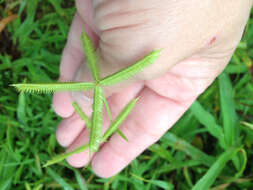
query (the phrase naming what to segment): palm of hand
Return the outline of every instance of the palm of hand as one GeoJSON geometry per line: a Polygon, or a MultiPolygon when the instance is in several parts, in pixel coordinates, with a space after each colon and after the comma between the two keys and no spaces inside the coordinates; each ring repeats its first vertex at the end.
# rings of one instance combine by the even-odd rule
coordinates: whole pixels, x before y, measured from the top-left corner
{"type": "MultiPolygon", "coordinates": [[[[116,116],[129,100],[134,99],[137,95],[141,97],[133,112],[121,127],[121,131],[127,136],[130,142],[125,142],[117,133],[107,142],[102,147],[92,158],[92,165],[95,172],[102,177],[109,177],[115,174],[125,167],[132,160],[148,147],[155,142],[179,119],[192,103],[211,83],[220,72],[224,69],[239,41],[245,24],[247,19],[246,13],[240,20],[240,25],[234,32],[230,32],[233,26],[227,25],[227,30],[216,33],[219,29],[215,29],[208,36],[208,41],[196,39],[196,44],[200,44],[201,48],[192,47],[188,47],[189,52],[185,53],[183,48],[178,48],[178,54],[176,58],[171,58],[170,55],[171,48],[168,48],[168,56],[163,58],[160,65],[166,65],[167,59],[169,63],[167,67],[155,68],[163,75],[147,81],[140,80],[113,94],[108,98],[108,102],[112,111],[112,115],[116,116]],[[165,70],[168,72],[160,72],[160,70],[165,70]]],[[[59,143],[71,150],[88,142],[89,134],[85,128],[83,122],[76,113],[73,114],[73,109],[70,104],[71,98],[70,94],[64,93],[54,95],[54,106],[57,113],[65,118],[60,125],[57,131],[57,138],[59,143]]],[[[82,7],[78,1],[80,10],[87,15],[76,16],[72,25],[67,45],[63,54],[63,58],[61,66],[61,75],[68,80],[72,79],[76,71],[83,59],[80,49],[79,39],[82,25],[86,25],[89,35],[93,36],[94,41],[97,43],[99,38],[92,31],[91,17],[92,13],[84,10],[86,6],[89,10],[89,1],[82,7]]],[[[79,154],[74,155],[67,160],[73,166],[80,167],[86,165],[89,161],[89,157],[88,150],[79,154]]],[[[91,112],[90,103],[84,100],[80,93],[73,97],[78,103],[82,105],[85,112],[91,112]]],[[[108,127],[109,119],[105,116],[104,130],[108,127]]],[[[164,42],[169,44],[173,44],[173,39],[169,39],[164,42]]],[[[182,41],[181,46],[188,43],[187,41],[182,41]]],[[[179,31],[177,36],[181,36],[179,31]]],[[[117,43],[122,43],[119,39],[117,43]]],[[[103,50],[103,46],[99,49],[103,50]]],[[[195,39],[190,40],[195,42],[195,39]]],[[[129,35],[133,33],[129,32],[129,35]]]]}
{"type": "MultiPolygon", "coordinates": [[[[106,177],[113,175],[126,166],[132,160],[149,146],[159,139],[183,114],[197,97],[212,81],[215,76],[196,76],[196,73],[203,73],[198,66],[195,70],[186,66],[190,64],[198,64],[198,60],[183,62],[174,67],[165,75],[159,78],[147,82],[141,81],[131,85],[118,93],[116,93],[109,97],[108,100],[114,118],[129,101],[137,96],[141,97],[133,112],[121,127],[121,131],[126,135],[129,141],[127,142],[121,138],[117,133],[94,155],[92,163],[95,171],[99,175],[106,177]],[[186,68],[181,70],[180,66],[186,68]]],[[[64,119],[58,129],[57,135],[60,143],[65,146],[68,146],[68,150],[72,150],[87,143],[89,136],[89,132],[84,127],[84,123],[76,113],[68,118],[64,119]]],[[[81,167],[85,165],[89,162],[89,152],[85,151],[68,158],[68,162],[72,165],[77,167],[81,167]]],[[[109,124],[109,118],[105,115],[104,132],[109,124]]],[[[81,101],[80,103],[84,105],[83,109],[91,111],[90,107],[81,101]]],[[[207,73],[210,74],[215,71],[211,71],[207,73]]],[[[218,73],[213,74],[218,76],[218,73]]]]}

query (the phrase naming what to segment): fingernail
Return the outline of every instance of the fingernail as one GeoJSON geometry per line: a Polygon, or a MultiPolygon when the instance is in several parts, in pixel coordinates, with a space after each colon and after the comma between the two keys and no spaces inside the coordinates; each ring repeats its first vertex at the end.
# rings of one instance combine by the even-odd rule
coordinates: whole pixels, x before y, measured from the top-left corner
{"type": "Polygon", "coordinates": [[[72,80],[67,79],[67,77],[65,77],[62,75],[60,75],[58,79],[58,81],[63,82],[67,82],[72,80]]]}
{"type": "Polygon", "coordinates": [[[86,106],[91,104],[92,102],[92,98],[90,98],[83,94],[85,93],[81,92],[77,91],[79,92],[71,92],[73,100],[79,104],[81,105],[79,106],[86,106]]]}

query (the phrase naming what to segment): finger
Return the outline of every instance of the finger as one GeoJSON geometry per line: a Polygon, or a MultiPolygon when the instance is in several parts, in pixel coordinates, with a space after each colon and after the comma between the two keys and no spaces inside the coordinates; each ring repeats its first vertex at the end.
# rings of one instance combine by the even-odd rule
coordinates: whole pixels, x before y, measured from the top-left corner
{"type": "MultiPolygon", "coordinates": [[[[74,167],[79,168],[84,166],[88,164],[90,159],[91,158],[93,154],[90,157],[89,155],[89,151],[88,149],[82,152],[77,154],[73,154],[73,155],[66,159],[69,164],[74,167]]],[[[87,128],[85,128],[79,135],[72,144],[68,147],[67,152],[70,152],[77,148],[81,146],[89,143],[89,132],[87,128]]]]}
{"type": "Polygon", "coordinates": [[[118,134],[114,134],[112,137],[93,158],[92,165],[94,172],[98,175],[105,178],[110,177],[114,175],[120,171],[149,146],[155,142],[178,120],[187,109],[192,101],[186,104],[181,104],[170,99],[161,96],[146,87],[140,94],[140,99],[137,104],[133,111],[129,116],[120,129],[128,138],[128,142],[124,141],[118,134]]]}
{"type": "Polygon", "coordinates": [[[62,120],[57,129],[56,134],[56,138],[58,142],[61,146],[66,147],[70,145],[73,141],[73,139],[77,137],[84,127],[85,124],[83,120],[81,119],[79,115],[75,113],[76,114],[74,114],[68,118],[62,120]]]}
{"type": "MultiPolygon", "coordinates": [[[[59,125],[56,132],[56,136],[57,140],[61,146],[66,147],[70,146],[75,140],[79,135],[80,132],[84,130],[85,124],[84,122],[76,112],[75,114],[74,114],[68,118],[63,119],[59,125]]],[[[117,117],[116,116],[120,111],[131,99],[135,97],[138,92],[142,89],[143,85],[143,83],[137,83],[127,88],[119,94],[115,94],[108,98],[108,103],[111,108],[111,112],[113,117],[117,117]]],[[[91,105],[92,107],[92,103],[90,100],[89,102],[85,99],[84,98],[86,97],[79,95],[81,94],[75,94],[74,99],[75,102],[78,102],[78,104],[82,109],[82,110],[87,116],[91,118],[92,110],[91,105]]],[[[82,145],[78,143],[77,142],[76,147],[80,146],[82,145]]],[[[88,131],[83,131],[86,132],[90,132],[88,131]]],[[[107,117],[106,113],[105,116],[107,117]]]]}
{"type": "MultiPolygon", "coordinates": [[[[89,155],[89,149],[77,154],[74,154],[68,158],[67,157],[67,162],[72,166],[78,168],[83,167],[88,164],[93,155],[95,153],[92,153],[92,155],[89,155]]],[[[67,151],[68,152],[72,151],[79,147],[89,143],[90,130],[89,130],[85,128],[80,134],[68,148],[67,151]]],[[[105,129],[108,128],[109,123],[109,119],[104,113],[104,127],[105,129]]]]}
{"type": "MultiPolygon", "coordinates": [[[[143,87],[143,83],[136,83],[125,89],[120,93],[112,95],[112,96],[108,98],[108,103],[111,109],[112,117],[115,118],[118,114],[129,101],[135,97],[136,97],[143,87]]],[[[74,167],[81,167],[86,165],[89,161],[90,157],[88,153],[90,152],[88,151],[84,151],[84,152],[77,154],[76,154],[72,156],[67,159],[68,163],[74,167]]],[[[69,146],[68,151],[72,150],[81,146],[88,143],[89,135],[89,130],[84,129],[79,136],[75,139],[73,143],[69,146]]],[[[109,119],[106,113],[104,111],[104,124],[103,133],[105,132],[109,125],[109,119]]],[[[67,132],[65,131],[63,136],[67,135],[67,132]]],[[[59,136],[63,135],[59,133],[59,136]]]]}
{"type": "Polygon", "coordinates": [[[79,0],[74,1],[76,2],[77,11],[82,19],[85,20],[85,21],[89,27],[93,31],[97,34],[99,34],[98,30],[94,22],[94,8],[93,3],[92,1],[94,0],[85,0],[87,1],[79,0]]]}
{"type": "MultiPolygon", "coordinates": [[[[76,14],[73,20],[68,37],[68,40],[63,52],[62,58],[60,66],[60,76],[59,81],[63,82],[66,81],[72,81],[75,74],[82,63],[84,59],[84,54],[82,49],[81,40],[80,41],[82,31],[84,27],[89,36],[90,36],[95,42],[97,37],[87,24],[81,18],[78,14],[76,14]]],[[[55,112],[59,115],[63,117],[68,117],[73,114],[74,110],[74,109],[71,104],[71,95],[68,91],[63,93],[55,93],[54,97],[53,98],[53,105],[55,112]]]]}
{"type": "MultiPolygon", "coordinates": [[[[77,137],[82,130],[84,129],[85,125],[84,121],[81,118],[77,113],[73,113],[70,117],[63,119],[57,129],[56,134],[57,140],[59,144],[65,147],[69,146],[77,137]]],[[[87,116],[91,118],[92,110],[92,99],[89,98],[84,95],[83,92],[70,92],[72,101],[77,103],[82,110],[87,116]]]]}
{"type": "MultiPolygon", "coordinates": [[[[64,49],[60,66],[60,76],[59,81],[63,82],[66,81],[72,81],[73,76],[82,61],[84,56],[82,52],[80,40],[81,32],[81,27],[83,23],[80,17],[76,14],[73,20],[68,37],[68,41],[64,49]],[[79,38],[79,40],[76,39],[79,38]]],[[[68,117],[73,114],[74,109],[71,104],[71,94],[68,92],[64,92],[62,93],[55,93],[53,97],[53,105],[55,112],[59,115],[63,117],[68,117]]]]}
{"type": "MultiPolygon", "coordinates": [[[[85,127],[85,123],[76,112],[73,115],[69,117],[62,120],[57,129],[56,133],[56,137],[59,144],[64,147],[68,147],[69,145],[73,143],[73,142],[79,135],[84,128],[85,127]]],[[[83,108],[82,106],[82,110],[86,113],[86,115],[90,117],[92,110],[91,111],[91,106],[83,108]]]]}

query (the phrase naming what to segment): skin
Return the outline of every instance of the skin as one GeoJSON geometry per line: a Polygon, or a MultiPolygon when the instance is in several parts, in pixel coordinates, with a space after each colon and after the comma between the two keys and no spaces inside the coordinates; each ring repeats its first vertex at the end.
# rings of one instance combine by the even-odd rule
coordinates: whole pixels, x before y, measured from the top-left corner
{"type": "MultiPolygon", "coordinates": [[[[104,89],[114,118],[132,98],[140,96],[138,103],[128,118],[122,125],[120,129],[127,136],[129,143],[122,139],[118,134],[114,134],[109,141],[102,145],[99,151],[90,158],[87,151],[72,156],[66,160],[74,167],[83,167],[91,161],[94,172],[100,177],[110,177],[118,173],[147,148],[158,140],[178,120],[194,101],[213,81],[222,71],[229,61],[242,36],[252,6],[253,0],[222,0],[183,0],[177,1],[169,0],[140,0],[136,1],[132,0],[76,0],[77,12],[72,23],[67,43],[63,53],[60,68],[60,81],[74,80],[79,81],[91,81],[91,76],[85,65],[85,56],[82,50],[80,37],[83,26],[96,45],[102,77],[115,72],[134,63],[154,49],[163,49],[161,57],[155,63],[133,78],[119,85],[104,89]]],[[[82,107],[83,111],[91,115],[91,95],[87,93],[55,93],[53,100],[53,106],[57,114],[64,118],[57,129],[57,140],[62,146],[67,147],[67,151],[74,149],[88,142],[89,132],[85,127],[84,123],[76,113],[71,105],[71,101],[76,100],[82,107]]],[[[109,120],[105,113],[104,132],[109,124],[109,120]]]]}

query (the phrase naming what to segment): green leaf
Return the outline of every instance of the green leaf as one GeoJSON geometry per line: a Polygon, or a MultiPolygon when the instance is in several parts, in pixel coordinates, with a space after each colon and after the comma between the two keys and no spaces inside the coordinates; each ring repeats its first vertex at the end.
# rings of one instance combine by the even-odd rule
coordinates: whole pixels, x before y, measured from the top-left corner
{"type": "Polygon", "coordinates": [[[13,86],[18,89],[17,90],[21,92],[36,93],[51,93],[61,91],[77,91],[90,90],[94,89],[94,84],[92,83],[74,82],[59,82],[57,83],[49,83],[27,84],[14,84],[10,85],[13,86]]]}
{"type": "Polygon", "coordinates": [[[34,190],[42,190],[43,186],[43,184],[41,184],[37,185],[37,186],[32,189],[34,190]]]}
{"type": "Polygon", "coordinates": [[[86,183],[80,172],[76,169],[74,169],[75,176],[81,190],[88,190],[87,184],[86,183]]]}
{"type": "Polygon", "coordinates": [[[190,109],[194,115],[198,120],[198,121],[206,127],[210,134],[219,139],[220,142],[224,149],[225,144],[224,139],[224,134],[222,128],[218,125],[217,124],[214,117],[208,112],[204,109],[198,101],[195,101],[192,105],[190,109]]]}
{"type": "Polygon", "coordinates": [[[235,176],[235,180],[236,179],[242,176],[244,171],[245,171],[247,164],[247,159],[248,161],[247,155],[247,151],[246,153],[245,149],[241,148],[243,149],[240,149],[239,153],[241,153],[241,156],[239,156],[240,160],[240,166],[241,166],[238,172],[235,176]]]}
{"type": "Polygon", "coordinates": [[[230,148],[225,152],[219,156],[219,157],[216,161],[211,167],[205,175],[194,185],[193,190],[200,190],[209,189],[210,186],[214,183],[216,179],[219,175],[224,167],[225,167],[227,162],[232,159],[241,148],[235,147],[231,147],[233,148],[230,148]]]}
{"type": "Polygon", "coordinates": [[[90,149],[91,153],[97,151],[101,142],[102,133],[103,121],[103,91],[101,87],[100,86],[96,86],[95,88],[93,100],[94,101],[93,104],[92,109],[93,107],[92,119],[91,123],[92,122],[90,135],[90,139],[89,143],[90,145],[90,149]]]}
{"type": "Polygon", "coordinates": [[[178,137],[172,133],[168,132],[163,137],[170,146],[176,149],[184,151],[187,155],[191,156],[194,160],[198,161],[203,164],[207,166],[211,166],[214,161],[214,158],[206,154],[200,150],[196,148],[184,140],[178,137]]]}
{"type": "Polygon", "coordinates": [[[246,126],[252,130],[253,130],[253,124],[252,124],[244,121],[240,123],[244,125],[246,126]]]}
{"type": "Polygon", "coordinates": [[[161,50],[156,50],[154,51],[153,51],[148,55],[133,65],[132,65],[113,74],[102,79],[99,83],[100,84],[104,86],[114,85],[115,84],[123,81],[130,78],[131,77],[141,71],[146,67],[154,63],[158,58],[160,56],[161,50]]]}
{"type": "Polygon", "coordinates": [[[61,16],[66,16],[64,10],[61,6],[61,2],[60,4],[61,1],[51,0],[49,0],[49,3],[52,4],[53,8],[54,6],[55,12],[56,12],[61,16]]]}
{"type": "Polygon", "coordinates": [[[119,129],[116,130],[117,132],[124,140],[128,142],[128,139],[124,133],[119,129]]]}
{"type": "Polygon", "coordinates": [[[130,101],[120,113],[116,118],[111,124],[107,131],[105,133],[102,139],[102,141],[106,141],[119,127],[131,112],[138,100],[138,98],[135,99],[130,101]]]}
{"type": "Polygon", "coordinates": [[[229,147],[233,145],[237,140],[236,138],[238,137],[238,129],[236,125],[237,121],[237,115],[236,115],[234,103],[232,94],[233,94],[232,86],[229,78],[227,74],[226,73],[222,73],[219,77],[220,95],[220,99],[221,107],[223,122],[224,132],[225,140],[227,147],[229,147]]]}
{"type": "Polygon", "coordinates": [[[158,187],[162,189],[169,190],[173,190],[174,188],[174,186],[170,183],[165,181],[159,180],[153,180],[155,179],[150,180],[144,179],[145,178],[139,176],[132,173],[131,175],[137,179],[141,181],[143,181],[153,184],[153,185],[158,187]]]}
{"type": "Polygon", "coordinates": [[[192,188],[193,186],[192,180],[187,167],[184,167],[183,169],[183,173],[185,178],[188,185],[188,186],[192,188]]]}
{"type": "Polygon", "coordinates": [[[97,57],[94,46],[93,45],[92,41],[88,35],[84,32],[83,31],[82,36],[83,49],[86,56],[87,64],[89,68],[91,71],[93,77],[95,81],[99,82],[99,69],[97,63],[97,57]]]}
{"type": "Polygon", "coordinates": [[[41,178],[43,176],[43,172],[42,171],[40,158],[38,154],[36,152],[35,157],[35,161],[38,173],[38,174],[41,178]]]}
{"type": "Polygon", "coordinates": [[[86,126],[89,130],[91,127],[91,122],[89,118],[82,110],[76,102],[73,102],[72,105],[73,106],[75,110],[79,115],[82,119],[83,120],[85,121],[86,125],[86,126]]]}
{"type": "Polygon", "coordinates": [[[163,147],[163,146],[156,144],[155,144],[149,147],[150,152],[151,151],[155,154],[164,159],[168,161],[168,162],[172,162],[172,163],[174,162],[174,158],[173,157],[168,149],[163,147]]]}
{"type": "Polygon", "coordinates": [[[26,182],[25,185],[26,190],[32,190],[32,189],[29,183],[26,182]]]}
{"type": "Polygon", "coordinates": [[[47,172],[49,175],[50,176],[65,190],[74,190],[74,188],[72,188],[70,184],[69,184],[59,175],[53,170],[49,168],[48,167],[47,172]]]}
{"type": "Polygon", "coordinates": [[[173,184],[172,184],[169,182],[164,181],[160,180],[150,180],[150,184],[151,183],[156,186],[162,189],[169,190],[174,190],[174,188],[173,184]]]}
{"type": "Polygon", "coordinates": [[[89,144],[85,144],[87,145],[84,145],[70,152],[69,152],[55,156],[52,160],[46,161],[48,162],[44,165],[43,166],[43,167],[47,167],[54,164],[58,163],[71,156],[71,155],[80,153],[88,149],[89,148],[89,144]]]}
{"type": "Polygon", "coordinates": [[[18,121],[22,123],[23,124],[25,124],[27,119],[26,116],[26,102],[25,95],[22,91],[19,95],[18,99],[17,114],[18,121]]]}
{"type": "Polygon", "coordinates": [[[164,168],[163,166],[161,170],[160,168],[157,173],[160,174],[166,174],[174,170],[179,170],[185,167],[189,167],[193,168],[197,166],[201,165],[203,164],[198,161],[199,160],[195,160],[191,159],[193,160],[176,161],[171,162],[171,164],[164,164],[164,168]]]}
{"type": "Polygon", "coordinates": [[[0,189],[3,190],[9,190],[12,182],[13,176],[11,176],[7,179],[2,180],[4,181],[0,181],[0,189]]]}

